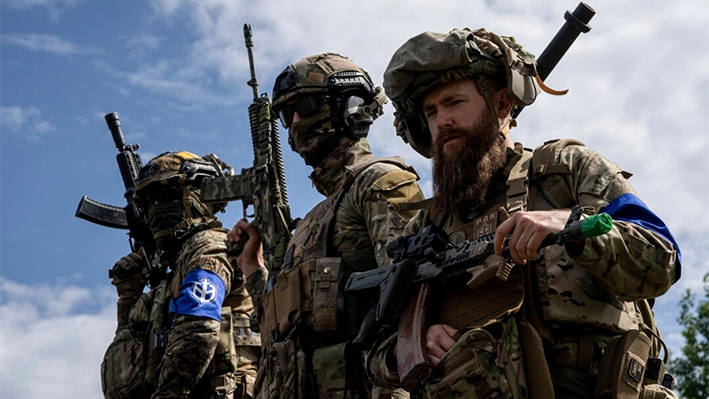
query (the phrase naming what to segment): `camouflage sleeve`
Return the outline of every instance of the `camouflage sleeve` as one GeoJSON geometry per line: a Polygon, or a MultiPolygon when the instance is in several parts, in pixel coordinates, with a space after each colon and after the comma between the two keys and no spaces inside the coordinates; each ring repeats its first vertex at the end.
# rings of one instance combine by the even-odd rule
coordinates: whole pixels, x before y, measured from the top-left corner
{"type": "Polygon", "coordinates": [[[409,220],[404,229],[404,235],[407,236],[417,233],[420,229],[424,227],[425,220],[427,216],[427,213],[425,209],[421,209],[409,220]]]}
{"type": "Polygon", "coordinates": [[[219,339],[219,331],[220,321],[201,317],[181,315],[175,318],[174,323],[169,333],[168,345],[158,371],[156,392],[152,397],[153,399],[172,398],[186,398],[190,391],[197,383],[204,374],[215,352],[219,339]]]}
{"type": "MultiPolygon", "coordinates": [[[[657,297],[666,292],[674,281],[676,261],[676,252],[673,245],[656,233],[638,225],[623,221],[614,221],[612,232],[592,239],[587,239],[583,250],[570,254],[576,263],[588,268],[606,291],[624,300],[633,301],[657,297]]],[[[593,206],[598,213],[615,199],[626,193],[636,194],[626,177],[626,173],[617,166],[594,151],[582,146],[566,146],[560,154],[561,161],[570,166],[572,173],[568,175],[569,185],[575,191],[579,206],[593,206]]]]}
{"type": "Polygon", "coordinates": [[[258,302],[257,299],[260,298],[264,291],[267,282],[268,276],[268,271],[264,268],[260,268],[250,275],[245,282],[245,286],[250,296],[254,298],[254,302],[258,302]]]}
{"type": "MultiPolygon", "coordinates": [[[[157,381],[156,392],[152,398],[186,398],[190,391],[205,373],[213,357],[220,338],[220,321],[203,316],[175,315],[172,326],[168,333],[168,344],[162,360],[157,381]]],[[[220,231],[208,230],[198,233],[187,241],[184,245],[177,263],[171,289],[174,298],[180,290],[185,277],[191,272],[197,270],[207,270],[218,275],[224,284],[226,294],[230,292],[233,271],[227,257],[226,234],[220,231]]]]}
{"type": "Polygon", "coordinates": [[[400,382],[393,352],[397,341],[397,335],[396,331],[389,330],[383,331],[379,338],[375,343],[370,351],[365,354],[365,361],[368,377],[377,386],[388,388],[399,388],[400,382]]]}
{"type": "MultiPolygon", "coordinates": [[[[417,183],[418,178],[416,174],[390,164],[378,163],[373,165],[359,175],[343,200],[341,205],[345,215],[354,215],[365,220],[344,224],[351,225],[366,226],[367,232],[362,232],[359,236],[368,238],[373,249],[378,267],[389,265],[391,261],[386,254],[386,247],[389,242],[393,241],[402,234],[407,221],[414,215],[415,211],[405,210],[400,210],[400,204],[422,201],[424,197],[417,183]]],[[[349,244],[344,242],[339,247],[342,252],[348,251],[350,245],[354,249],[363,247],[355,242],[349,244]]],[[[352,233],[352,237],[358,236],[352,233]]]]}

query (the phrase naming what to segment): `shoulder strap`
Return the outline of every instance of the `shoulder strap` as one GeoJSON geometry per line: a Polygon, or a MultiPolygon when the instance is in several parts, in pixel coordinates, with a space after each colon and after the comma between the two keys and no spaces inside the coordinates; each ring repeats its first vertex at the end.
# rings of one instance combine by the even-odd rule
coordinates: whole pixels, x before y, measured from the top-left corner
{"type": "Polygon", "coordinates": [[[371,158],[349,166],[345,167],[347,171],[347,176],[343,186],[343,191],[347,191],[358,175],[371,166],[377,163],[386,163],[395,165],[404,170],[414,173],[418,178],[418,175],[412,166],[408,166],[403,159],[397,156],[391,157],[371,158]]]}
{"type": "Polygon", "coordinates": [[[530,179],[541,191],[545,199],[556,208],[562,209],[571,207],[576,204],[575,196],[568,184],[565,176],[571,173],[570,167],[566,164],[559,162],[559,157],[562,150],[569,145],[577,145],[584,146],[583,142],[573,139],[561,139],[548,141],[535,149],[532,158],[530,168],[530,179]]]}
{"type": "Polygon", "coordinates": [[[522,156],[522,157],[513,167],[509,174],[507,184],[507,197],[506,208],[509,215],[511,215],[519,211],[526,211],[528,202],[529,170],[530,162],[532,158],[532,152],[524,150],[522,156]]]}

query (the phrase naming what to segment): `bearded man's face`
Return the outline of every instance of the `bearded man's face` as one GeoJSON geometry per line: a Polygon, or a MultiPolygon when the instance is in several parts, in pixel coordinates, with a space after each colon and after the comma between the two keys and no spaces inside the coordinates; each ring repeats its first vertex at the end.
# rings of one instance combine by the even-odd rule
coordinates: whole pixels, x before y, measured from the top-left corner
{"type": "Polygon", "coordinates": [[[499,132],[499,123],[495,116],[491,115],[484,98],[479,92],[473,79],[465,79],[441,85],[431,90],[424,98],[423,111],[432,134],[433,144],[433,168],[434,214],[457,214],[461,204],[465,202],[479,202],[484,199],[493,176],[504,164],[506,156],[506,147],[503,136],[499,132]]]}

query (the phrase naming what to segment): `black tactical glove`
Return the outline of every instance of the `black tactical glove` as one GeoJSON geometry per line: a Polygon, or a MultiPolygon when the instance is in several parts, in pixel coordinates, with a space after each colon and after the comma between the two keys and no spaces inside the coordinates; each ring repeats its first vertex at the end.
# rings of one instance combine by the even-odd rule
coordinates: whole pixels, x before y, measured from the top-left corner
{"type": "Polygon", "coordinates": [[[140,296],[148,280],[150,269],[150,264],[144,250],[141,248],[139,251],[128,254],[119,260],[109,271],[109,276],[112,280],[112,284],[116,286],[119,298],[123,299],[132,298],[136,298],[140,296]]]}

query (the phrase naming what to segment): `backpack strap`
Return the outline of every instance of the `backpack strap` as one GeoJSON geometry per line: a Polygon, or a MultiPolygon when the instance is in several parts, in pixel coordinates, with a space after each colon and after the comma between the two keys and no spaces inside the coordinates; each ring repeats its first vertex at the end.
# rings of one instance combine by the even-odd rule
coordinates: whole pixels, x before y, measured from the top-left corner
{"type": "MultiPolygon", "coordinates": [[[[576,145],[585,146],[582,142],[572,139],[549,140],[535,149],[532,158],[530,168],[530,180],[542,194],[547,201],[553,206],[558,209],[568,209],[577,203],[575,196],[565,177],[572,173],[569,166],[559,161],[560,154],[563,149],[570,145],[576,145]]],[[[534,201],[532,196],[530,202],[534,201]]]]}
{"type": "Polygon", "coordinates": [[[522,157],[513,167],[508,176],[506,202],[506,208],[509,216],[516,212],[527,210],[529,189],[529,180],[528,173],[532,156],[532,152],[523,150],[522,157]]]}

